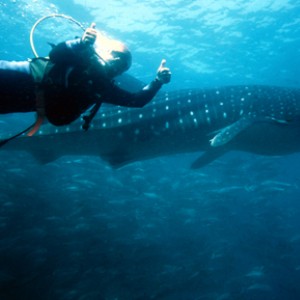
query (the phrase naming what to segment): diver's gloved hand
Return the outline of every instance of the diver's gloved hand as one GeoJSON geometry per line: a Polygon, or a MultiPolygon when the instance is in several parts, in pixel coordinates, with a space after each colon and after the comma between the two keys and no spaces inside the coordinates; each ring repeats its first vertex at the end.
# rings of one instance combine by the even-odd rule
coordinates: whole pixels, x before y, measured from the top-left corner
{"type": "Polygon", "coordinates": [[[171,79],[171,73],[169,68],[165,67],[166,61],[167,60],[163,59],[157,71],[157,73],[156,80],[160,81],[163,84],[169,83],[171,79]]]}
{"type": "Polygon", "coordinates": [[[81,39],[82,43],[89,45],[93,45],[95,43],[97,36],[97,30],[95,29],[96,25],[95,23],[92,23],[90,27],[86,29],[81,39]]]}

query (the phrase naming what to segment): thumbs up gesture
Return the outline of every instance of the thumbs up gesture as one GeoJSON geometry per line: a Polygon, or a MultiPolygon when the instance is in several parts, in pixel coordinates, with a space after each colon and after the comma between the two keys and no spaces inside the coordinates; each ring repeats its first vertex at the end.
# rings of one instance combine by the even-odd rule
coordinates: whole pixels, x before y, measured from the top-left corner
{"type": "Polygon", "coordinates": [[[162,83],[163,84],[169,83],[171,79],[171,74],[170,69],[165,66],[166,65],[166,61],[167,60],[163,59],[157,71],[157,74],[156,79],[162,83]]]}
{"type": "Polygon", "coordinates": [[[89,28],[86,29],[81,39],[84,44],[94,45],[93,44],[95,43],[97,36],[96,24],[94,23],[92,23],[89,28]]]}

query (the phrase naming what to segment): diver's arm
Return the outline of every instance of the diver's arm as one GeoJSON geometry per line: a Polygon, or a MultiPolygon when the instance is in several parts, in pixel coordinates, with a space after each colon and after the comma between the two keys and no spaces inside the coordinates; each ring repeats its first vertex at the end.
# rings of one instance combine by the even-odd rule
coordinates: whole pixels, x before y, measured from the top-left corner
{"type": "MultiPolygon", "coordinates": [[[[169,83],[171,78],[171,73],[169,69],[165,65],[167,60],[163,59],[157,71],[157,75],[155,79],[151,83],[146,86],[140,91],[136,93],[131,93],[122,89],[117,86],[113,86],[110,93],[108,91],[109,97],[107,102],[117,105],[131,107],[142,107],[149,103],[161,88],[163,84],[169,83]]],[[[104,99],[108,99],[105,96],[104,99]]]]}
{"type": "Polygon", "coordinates": [[[112,85],[103,98],[104,102],[116,105],[128,107],[135,107],[140,108],[144,106],[151,101],[160,89],[162,87],[163,83],[156,79],[139,91],[140,92],[133,93],[122,89],[115,85],[112,85]]]}

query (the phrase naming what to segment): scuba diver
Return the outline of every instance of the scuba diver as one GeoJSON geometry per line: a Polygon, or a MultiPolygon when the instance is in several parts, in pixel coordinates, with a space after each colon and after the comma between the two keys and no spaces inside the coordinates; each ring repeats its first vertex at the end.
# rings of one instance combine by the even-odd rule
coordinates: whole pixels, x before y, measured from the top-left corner
{"type": "Polygon", "coordinates": [[[166,61],[162,60],[154,80],[137,92],[130,92],[121,88],[115,83],[114,78],[130,69],[132,59],[130,51],[123,43],[108,38],[95,29],[95,22],[90,27],[86,29],[82,37],[61,43],[53,47],[49,54],[49,58],[38,57],[28,61],[0,61],[0,114],[37,111],[37,121],[28,130],[27,135],[33,135],[45,119],[57,126],[67,125],[81,116],[84,112],[89,111],[84,120],[83,129],[87,130],[92,119],[95,115],[103,102],[128,107],[142,107],[152,100],[163,84],[170,82],[171,72],[165,65],[166,61]]]}

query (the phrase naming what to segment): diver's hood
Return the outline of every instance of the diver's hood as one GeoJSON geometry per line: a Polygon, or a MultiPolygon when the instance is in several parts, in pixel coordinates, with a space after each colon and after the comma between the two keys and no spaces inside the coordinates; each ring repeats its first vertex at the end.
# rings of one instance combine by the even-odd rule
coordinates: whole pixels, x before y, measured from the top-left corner
{"type": "Polygon", "coordinates": [[[114,40],[111,39],[105,36],[101,33],[98,30],[96,40],[94,44],[94,48],[97,55],[106,62],[112,59],[111,51],[113,50],[114,44],[114,40]]]}
{"type": "Polygon", "coordinates": [[[94,44],[94,48],[97,55],[103,62],[103,64],[107,64],[113,60],[117,57],[121,58],[124,64],[124,70],[128,70],[131,65],[131,54],[125,44],[117,40],[112,39],[106,36],[100,32],[98,30],[96,40],[94,44]]]}

